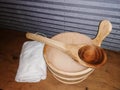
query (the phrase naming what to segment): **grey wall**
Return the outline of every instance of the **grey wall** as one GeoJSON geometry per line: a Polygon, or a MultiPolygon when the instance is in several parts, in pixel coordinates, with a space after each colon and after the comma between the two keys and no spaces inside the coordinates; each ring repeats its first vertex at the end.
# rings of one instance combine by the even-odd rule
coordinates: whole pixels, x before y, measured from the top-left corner
{"type": "Polygon", "coordinates": [[[120,51],[120,0],[0,0],[0,28],[3,29],[19,30],[23,31],[38,32],[46,34],[49,37],[62,32],[70,31],[79,32],[87,35],[92,38],[94,38],[97,33],[99,22],[104,19],[107,19],[111,21],[113,26],[113,29],[110,35],[106,38],[102,44],[102,47],[108,49],[113,50],[120,51]]]}

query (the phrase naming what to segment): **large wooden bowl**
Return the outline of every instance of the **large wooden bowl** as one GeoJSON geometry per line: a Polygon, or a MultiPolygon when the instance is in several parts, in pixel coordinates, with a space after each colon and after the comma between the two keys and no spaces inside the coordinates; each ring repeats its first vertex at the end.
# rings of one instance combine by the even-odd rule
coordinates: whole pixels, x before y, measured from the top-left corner
{"type": "MultiPolygon", "coordinates": [[[[56,79],[63,83],[70,84],[72,84],[80,82],[86,79],[94,70],[93,68],[89,68],[81,65],[75,61],[69,56],[66,54],[62,52],[57,49],[54,48],[47,45],[45,45],[44,50],[44,57],[46,62],[48,66],[48,68],[56,79]]],[[[79,33],[71,32],[64,32],[66,33],[61,33],[52,37],[52,39],[63,42],[63,43],[70,44],[80,44],[84,43],[91,44],[93,43],[91,39],[92,38],[90,38],[85,35],[79,33]]]]}

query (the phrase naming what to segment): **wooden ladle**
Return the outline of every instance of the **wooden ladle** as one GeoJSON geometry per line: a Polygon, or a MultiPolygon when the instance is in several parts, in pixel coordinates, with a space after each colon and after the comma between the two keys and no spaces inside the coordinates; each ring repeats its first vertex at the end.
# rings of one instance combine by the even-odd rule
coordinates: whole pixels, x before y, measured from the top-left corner
{"type": "Polygon", "coordinates": [[[31,33],[27,33],[26,36],[29,40],[30,39],[42,42],[53,47],[58,49],[72,57],[73,59],[84,66],[89,67],[95,68],[98,67],[102,66],[105,62],[106,62],[107,58],[106,54],[102,48],[100,48],[100,46],[103,40],[110,32],[112,28],[112,27],[111,23],[107,20],[103,20],[100,24],[99,26],[99,30],[97,35],[95,39],[92,40],[93,44],[94,45],[89,45],[85,43],[83,44],[77,45],[79,44],[66,44],[52,39],[46,38],[48,37],[43,37],[43,36],[31,33]]]}

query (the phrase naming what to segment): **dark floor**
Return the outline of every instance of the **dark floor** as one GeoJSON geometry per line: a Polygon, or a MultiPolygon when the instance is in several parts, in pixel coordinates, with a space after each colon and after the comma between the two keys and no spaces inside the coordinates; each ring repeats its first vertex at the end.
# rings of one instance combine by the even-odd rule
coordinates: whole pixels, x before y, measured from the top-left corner
{"type": "Polygon", "coordinates": [[[19,61],[19,57],[21,49],[23,44],[27,39],[25,38],[25,34],[24,32],[7,30],[0,30],[0,40],[1,38],[0,47],[0,90],[68,90],[66,89],[71,90],[120,90],[120,52],[116,52],[107,50],[106,51],[108,55],[108,61],[106,65],[100,68],[95,70],[94,73],[89,76],[86,80],[81,83],[73,85],[69,85],[63,84],[56,80],[48,70],[47,73],[48,71],[47,78],[48,79],[38,82],[40,83],[18,83],[14,81],[15,77],[18,66],[19,61]]]}

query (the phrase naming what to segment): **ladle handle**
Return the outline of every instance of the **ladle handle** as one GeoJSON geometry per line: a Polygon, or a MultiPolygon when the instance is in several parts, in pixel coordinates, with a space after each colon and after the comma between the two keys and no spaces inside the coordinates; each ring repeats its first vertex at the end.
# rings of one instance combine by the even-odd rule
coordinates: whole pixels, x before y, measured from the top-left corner
{"type": "Polygon", "coordinates": [[[111,32],[112,28],[112,23],[111,25],[110,21],[106,20],[102,20],[104,21],[100,21],[102,22],[100,23],[97,36],[96,36],[94,40],[93,38],[93,43],[98,46],[101,46],[102,41],[106,38],[107,35],[111,32]]]}
{"type": "Polygon", "coordinates": [[[46,44],[56,48],[60,50],[65,51],[66,50],[65,46],[66,45],[58,41],[51,39],[48,38],[37,34],[30,33],[26,33],[26,37],[29,39],[31,39],[37,41],[42,42],[46,44]]]}

